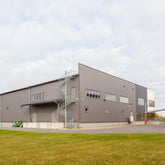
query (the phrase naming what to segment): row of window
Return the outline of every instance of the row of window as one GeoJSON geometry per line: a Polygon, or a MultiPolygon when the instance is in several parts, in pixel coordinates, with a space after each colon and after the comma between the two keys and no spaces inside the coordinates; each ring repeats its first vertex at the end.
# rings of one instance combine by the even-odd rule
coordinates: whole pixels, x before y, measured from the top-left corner
{"type": "MultiPolygon", "coordinates": [[[[138,98],[138,105],[144,106],[145,104],[145,100],[142,98],[138,98]]],[[[147,105],[150,107],[155,107],[155,101],[151,100],[148,100],[149,104],[147,105]]]]}
{"type": "Polygon", "coordinates": [[[34,94],[33,97],[33,101],[40,101],[44,100],[44,94],[42,93],[38,93],[40,94],[34,94]]]}
{"type": "MultiPolygon", "coordinates": [[[[36,93],[38,94],[34,94],[33,97],[33,101],[43,101],[45,98],[44,93],[36,93]]],[[[73,87],[72,86],[70,96],[66,99],[70,100],[75,101],[76,97],[76,88],[73,87]]]]}
{"type": "MultiPolygon", "coordinates": [[[[92,98],[100,98],[100,92],[92,90],[87,90],[87,95],[86,93],[87,97],[92,98]]],[[[115,95],[110,94],[106,93],[105,96],[105,101],[113,101],[113,102],[117,101],[117,96],[115,95]]],[[[123,103],[129,103],[129,98],[127,97],[120,96],[120,102],[123,103]]],[[[145,100],[142,98],[138,98],[138,105],[144,106],[145,104],[145,100]]],[[[155,107],[155,101],[151,100],[149,100],[149,107],[155,107]]]]}
{"type": "Polygon", "coordinates": [[[87,97],[92,98],[100,98],[100,92],[92,90],[87,90],[87,94],[86,92],[87,97]]]}
{"type": "MultiPolygon", "coordinates": [[[[87,90],[87,97],[92,98],[98,98],[99,100],[100,96],[100,92],[98,91],[91,90],[87,90]]],[[[114,102],[117,101],[117,96],[115,95],[110,94],[106,93],[105,96],[105,101],[110,101],[114,102]]],[[[33,97],[33,101],[40,101],[44,100],[44,93],[37,93],[39,94],[34,94],[33,97]]],[[[120,102],[123,103],[129,103],[129,98],[121,96],[120,97],[120,102]]],[[[144,106],[145,104],[145,100],[142,98],[138,98],[138,105],[144,106]]],[[[155,107],[155,101],[151,100],[149,100],[149,107],[155,107]]]]}
{"type": "MultiPolygon", "coordinates": [[[[120,111],[121,115],[124,115],[129,113],[129,111],[123,109],[120,111]]],[[[113,112],[109,110],[111,109],[105,109],[105,113],[107,114],[111,114],[113,112]]],[[[89,110],[86,106],[85,111],[86,112],[90,111],[89,110]]]]}
{"type": "MultiPolygon", "coordinates": [[[[117,96],[116,95],[106,94],[105,95],[105,100],[108,101],[117,101],[117,96]]],[[[129,99],[126,97],[120,96],[120,102],[123,103],[129,103],[129,99]]]]}
{"type": "MultiPolygon", "coordinates": [[[[87,90],[86,96],[90,98],[100,98],[100,92],[92,90],[87,90]]],[[[113,102],[117,101],[117,96],[116,95],[112,95],[107,93],[105,95],[105,101],[115,101],[113,102]]],[[[120,102],[125,103],[129,103],[129,99],[126,97],[122,97],[121,95],[120,100],[120,102]]]]}

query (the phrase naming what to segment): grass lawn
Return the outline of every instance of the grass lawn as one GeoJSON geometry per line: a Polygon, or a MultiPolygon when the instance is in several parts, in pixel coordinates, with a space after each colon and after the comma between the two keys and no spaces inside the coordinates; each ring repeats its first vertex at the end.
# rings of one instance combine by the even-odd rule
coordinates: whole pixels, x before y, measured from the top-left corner
{"type": "Polygon", "coordinates": [[[26,132],[12,131],[0,130],[0,165],[13,164],[18,164],[22,165],[27,164],[35,164],[33,165],[41,164],[46,165],[50,164],[53,165],[57,164],[62,165],[64,164],[69,165],[75,164],[80,165],[104,165],[108,164],[117,165],[143,165],[141,164],[150,165],[165,165],[165,134],[68,134],[46,133],[38,133],[26,132]]]}

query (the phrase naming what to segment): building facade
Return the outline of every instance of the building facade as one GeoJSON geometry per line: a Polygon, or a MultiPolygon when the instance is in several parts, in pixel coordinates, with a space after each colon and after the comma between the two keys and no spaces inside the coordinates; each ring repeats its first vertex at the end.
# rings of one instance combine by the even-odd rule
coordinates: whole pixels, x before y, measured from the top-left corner
{"type": "Polygon", "coordinates": [[[23,121],[25,127],[38,127],[38,125],[47,128],[52,128],[65,127],[73,127],[73,125],[77,127],[82,123],[102,123],[123,122],[127,122],[131,113],[134,117],[135,121],[138,113],[139,114],[154,110],[155,102],[154,91],[128,81],[89,67],[79,63],[78,74],[72,74],[68,75],[64,78],[59,79],[21,89],[0,94],[0,119],[1,125],[10,125],[14,121],[19,120],[23,121]]]}

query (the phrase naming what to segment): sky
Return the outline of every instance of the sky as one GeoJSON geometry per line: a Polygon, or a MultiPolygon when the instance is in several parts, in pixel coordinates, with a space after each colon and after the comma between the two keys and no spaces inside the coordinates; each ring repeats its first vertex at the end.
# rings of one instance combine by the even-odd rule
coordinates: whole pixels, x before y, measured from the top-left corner
{"type": "Polygon", "coordinates": [[[156,104],[156,109],[160,109],[165,108],[165,29],[165,23],[164,19],[165,13],[165,0],[72,0],[0,0],[0,73],[1,77],[0,86],[0,93],[21,88],[43,82],[53,80],[62,76],[65,70],[77,70],[78,63],[84,64],[116,76],[155,90],[156,104]]]}

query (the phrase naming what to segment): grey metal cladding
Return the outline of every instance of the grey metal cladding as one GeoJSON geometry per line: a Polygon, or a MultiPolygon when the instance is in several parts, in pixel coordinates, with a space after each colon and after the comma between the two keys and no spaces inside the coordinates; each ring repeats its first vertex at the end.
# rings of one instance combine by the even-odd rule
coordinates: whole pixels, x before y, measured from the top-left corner
{"type": "Polygon", "coordinates": [[[133,114],[135,118],[136,112],[136,108],[135,110],[136,105],[135,96],[135,84],[108,74],[97,70],[86,66],[79,63],[80,90],[80,99],[81,103],[80,110],[80,122],[113,122],[128,121],[128,117],[132,111],[133,114]],[[91,89],[97,91],[99,91],[101,95],[101,99],[91,98],[87,98],[86,91],[87,89],[91,89]],[[106,101],[104,100],[105,94],[106,93],[108,93],[113,94],[117,96],[117,100],[116,102],[106,101]],[[126,97],[130,100],[128,104],[122,103],[120,101],[120,96],[126,97]],[[85,111],[86,108],[88,108],[88,111],[85,111]]]}
{"type": "Polygon", "coordinates": [[[136,113],[145,113],[145,105],[139,105],[138,102],[138,98],[141,98],[145,100],[143,101],[147,103],[147,88],[144,87],[136,84],[135,86],[136,88],[136,113]]]}
{"type": "MultiPolygon", "coordinates": [[[[0,121],[5,122],[12,122],[16,120],[21,120],[25,122],[35,121],[40,122],[48,122],[46,121],[52,122],[50,121],[54,122],[61,121],[58,119],[60,119],[57,113],[57,104],[52,100],[55,100],[62,97],[62,96],[59,90],[59,86],[64,79],[60,79],[57,81],[52,81],[47,83],[43,83],[38,85],[32,86],[26,88],[20,89],[13,91],[4,93],[0,95],[0,121]],[[31,105],[31,109],[29,104],[40,103],[41,100],[35,100],[34,97],[37,93],[37,95],[43,94],[44,96],[44,102],[50,102],[50,101],[54,104],[48,103],[50,104],[35,105],[31,105]],[[36,114],[36,118],[37,119],[33,120],[35,117],[33,116],[33,112],[37,113],[36,114]],[[20,106],[23,105],[25,106],[20,106]]],[[[75,120],[77,120],[77,113],[74,112],[77,111],[77,104],[73,104],[72,109],[70,106],[69,109],[69,115],[74,117],[75,120]]],[[[67,87],[68,93],[70,92],[72,87],[76,88],[77,91],[77,77],[73,80],[67,84],[67,87]]],[[[76,96],[77,98],[77,94],[76,92],[76,96]]]]}
{"type": "Polygon", "coordinates": [[[32,87],[31,90],[31,102],[34,102],[33,98],[35,94],[38,94],[43,93],[44,95],[44,100],[46,101],[50,100],[54,100],[61,97],[60,93],[59,92],[59,84],[62,82],[58,81],[57,82],[53,82],[48,84],[43,84],[39,86],[32,87]]]}
{"type": "Polygon", "coordinates": [[[29,98],[29,94],[28,89],[23,90],[19,91],[18,91],[1,95],[2,103],[1,109],[2,107],[1,114],[1,118],[2,122],[12,122],[16,120],[28,121],[30,120],[29,111],[29,106],[23,107],[21,107],[21,104],[24,104],[28,102],[29,98]]]}
{"type": "Polygon", "coordinates": [[[52,120],[52,122],[56,122],[57,121],[56,117],[54,120],[55,121],[53,121],[52,116],[53,111],[55,111],[55,115],[57,111],[57,106],[54,102],[54,104],[40,105],[32,106],[32,110],[34,109],[36,112],[36,121],[39,122],[51,122],[52,120]]]}
{"type": "MultiPolygon", "coordinates": [[[[79,64],[79,76],[67,83],[67,92],[70,93],[72,88],[76,88],[76,98],[78,98],[75,103],[71,104],[67,107],[68,120],[75,119],[73,120],[82,123],[113,122],[117,122],[128,121],[128,117],[132,111],[134,118],[136,117],[136,113],[144,113],[145,109],[143,105],[138,105],[138,98],[143,98],[147,103],[147,88],[137,85],[133,83],[114,76],[81,64],[79,64]],[[87,95],[87,90],[90,90],[100,95],[100,98],[96,97],[90,98],[87,95]],[[110,101],[105,99],[105,94],[116,95],[116,101],[110,101]],[[120,97],[128,98],[128,103],[123,103],[120,101],[120,97]]],[[[5,122],[11,122],[17,120],[27,121],[48,122],[64,122],[64,111],[57,112],[57,104],[53,100],[63,97],[59,89],[60,82],[65,79],[59,79],[59,80],[48,82],[25,88],[18,90],[5,93],[0,95],[0,114],[0,121],[5,122]],[[43,97],[46,104],[34,105],[42,100],[35,100],[36,93],[38,99],[38,95],[43,94],[43,97]],[[33,103],[30,108],[30,103],[33,103]],[[26,106],[20,106],[22,105],[28,105],[26,106]]]]}

